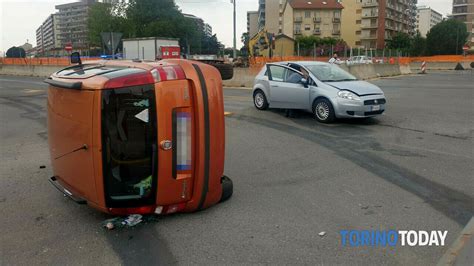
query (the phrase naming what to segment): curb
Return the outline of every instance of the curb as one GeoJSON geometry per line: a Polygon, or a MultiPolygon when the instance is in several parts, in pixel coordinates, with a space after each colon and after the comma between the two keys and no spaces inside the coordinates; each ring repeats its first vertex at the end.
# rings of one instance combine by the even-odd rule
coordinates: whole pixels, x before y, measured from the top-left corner
{"type": "Polygon", "coordinates": [[[448,250],[439,261],[436,266],[470,265],[474,265],[474,215],[469,222],[464,228],[458,237],[451,246],[448,250]]]}

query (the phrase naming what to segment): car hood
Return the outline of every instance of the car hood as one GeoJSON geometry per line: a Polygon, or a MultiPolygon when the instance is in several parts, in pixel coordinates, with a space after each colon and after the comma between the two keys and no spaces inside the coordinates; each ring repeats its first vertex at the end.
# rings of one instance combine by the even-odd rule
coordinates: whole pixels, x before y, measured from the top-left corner
{"type": "Polygon", "coordinates": [[[341,82],[324,82],[329,85],[337,88],[341,90],[348,90],[353,92],[361,96],[369,94],[383,94],[383,91],[378,87],[377,86],[367,82],[363,81],[345,81],[341,82]]]}

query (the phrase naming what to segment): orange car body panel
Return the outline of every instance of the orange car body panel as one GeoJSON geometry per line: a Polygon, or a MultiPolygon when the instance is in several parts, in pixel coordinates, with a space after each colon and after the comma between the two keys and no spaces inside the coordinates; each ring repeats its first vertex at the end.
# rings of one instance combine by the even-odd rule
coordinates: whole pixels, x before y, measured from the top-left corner
{"type": "MultiPolygon", "coordinates": [[[[126,61],[111,61],[89,62],[87,64],[99,64],[105,67],[135,68],[149,71],[157,67],[171,65],[179,65],[184,72],[186,79],[161,81],[153,84],[156,101],[157,139],[157,171],[153,178],[157,178],[156,200],[154,206],[169,206],[179,204],[184,207],[179,211],[191,212],[209,207],[219,202],[222,195],[221,178],[224,172],[225,142],[224,104],[221,78],[218,70],[208,65],[186,60],[169,59],[157,62],[141,63],[126,61]],[[177,111],[189,114],[191,122],[191,169],[179,171],[173,176],[173,151],[160,148],[160,142],[173,139],[173,114],[177,111]]],[[[51,85],[48,92],[48,125],[50,152],[54,174],[61,185],[75,195],[85,199],[90,206],[105,212],[115,213],[106,203],[103,162],[102,121],[102,92],[110,79],[101,75],[91,75],[84,78],[70,78],[57,72],[49,79],[66,83],[82,82],[81,90],[66,89],[51,85]]]]}

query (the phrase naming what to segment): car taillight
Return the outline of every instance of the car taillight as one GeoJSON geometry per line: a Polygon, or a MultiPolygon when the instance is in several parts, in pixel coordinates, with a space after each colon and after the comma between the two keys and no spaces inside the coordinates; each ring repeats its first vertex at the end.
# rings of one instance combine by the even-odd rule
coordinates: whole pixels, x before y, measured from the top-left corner
{"type": "Polygon", "coordinates": [[[167,66],[160,66],[153,69],[150,72],[155,82],[165,81],[172,80],[181,80],[186,78],[184,72],[180,66],[176,65],[171,65],[167,66]]]}
{"type": "Polygon", "coordinates": [[[148,72],[144,72],[142,73],[138,73],[110,79],[104,86],[105,89],[119,88],[126,87],[136,86],[155,83],[153,76],[148,72]]]}

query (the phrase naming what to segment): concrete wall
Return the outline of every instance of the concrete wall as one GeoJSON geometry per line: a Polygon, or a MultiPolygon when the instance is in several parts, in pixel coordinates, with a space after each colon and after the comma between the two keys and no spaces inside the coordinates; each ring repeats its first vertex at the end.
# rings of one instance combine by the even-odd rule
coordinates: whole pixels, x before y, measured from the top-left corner
{"type": "Polygon", "coordinates": [[[56,72],[61,69],[65,67],[61,66],[56,66],[34,65],[4,65],[0,64],[0,75],[9,75],[26,76],[49,77],[52,73],[56,72]]]}
{"type": "MultiPolygon", "coordinates": [[[[428,62],[426,65],[427,70],[454,70],[457,64],[457,62],[428,62]]],[[[414,63],[410,63],[410,67],[414,73],[417,73],[421,71],[421,62],[412,62],[414,63]]],[[[469,62],[463,62],[462,64],[465,69],[471,69],[470,64],[469,62]]]]}
{"type": "MultiPolygon", "coordinates": [[[[360,79],[368,79],[380,77],[394,76],[398,75],[416,73],[420,72],[421,63],[412,63],[408,65],[372,64],[364,65],[357,65],[349,66],[341,65],[341,67],[355,76],[360,79]]],[[[0,65],[0,75],[36,76],[41,77],[48,77],[53,73],[63,68],[62,66],[28,65],[0,65]]],[[[255,77],[260,70],[260,68],[235,68],[233,79],[224,81],[224,86],[235,87],[252,87],[255,77]]],[[[443,63],[427,63],[427,70],[454,70],[456,63],[441,62],[443,63]]],[[[464,63],[463,65],[466,69],[470,69],[469,63],[464,63]]]]}

